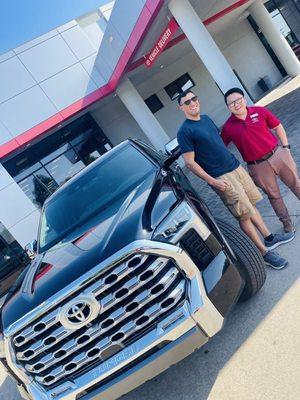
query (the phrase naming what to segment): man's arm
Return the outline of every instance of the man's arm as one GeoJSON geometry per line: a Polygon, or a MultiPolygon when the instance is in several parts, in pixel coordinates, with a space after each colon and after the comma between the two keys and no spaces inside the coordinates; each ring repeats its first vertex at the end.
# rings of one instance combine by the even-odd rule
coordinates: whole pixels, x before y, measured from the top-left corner
{"type": "Polygon", "coordinates": [[[282,146],[287,146],[288,142],[287,135],[280,121],[271,111],[264,107],[262,107],[264,118],[265,116],[266,123],[269,129],[271,129],[273,132],[278,138],[281,143],[282,146]]]}
{"type": "Polygon", "coordinates": [[[204,169],[195,162],[195,153],[193,152],[187,152],[182,154],[183,158],[184,158],[185,164],[189,170],[199,177],[204,180],[210,185],[221,191],[225,191],[227,189],[228,185],[224,180],[214,178],[205,172],[204,169]]]}
{"type": "Polygon", "coordinates": [[[282,145],[283,146],[287,146],[289,144],[288,141],[287,135],[285,130],[281,123],[279,125],[272,129],[272,130],[278,138],[282,145]]]}
{"type": "Polygon", "coordinates": [[[227,147],[232,140],[229,132],[228,129],[226,129],[225,125],[224,125],[221,131],[221,137],[226,147],[227,147]]]}

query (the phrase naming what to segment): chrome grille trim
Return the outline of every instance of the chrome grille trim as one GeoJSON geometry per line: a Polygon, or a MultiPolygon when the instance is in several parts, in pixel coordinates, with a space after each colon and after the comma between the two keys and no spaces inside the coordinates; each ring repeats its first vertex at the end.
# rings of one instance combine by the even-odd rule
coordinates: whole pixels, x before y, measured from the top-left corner
{"type": "Polygon", "coordinates": [[[63,325],[59,316],[61,311],[69,304],[60,305],[48,314],[35,321],[32,326],[20,331],[13,339],[14,347],[19,350],[16,354],[16,359],[21,369],[32,377],[39,384],[46,387],[51,386],[62,379],[79,371],[83,368],[90,368],[97,359],[100,364],[108,358],[126,347],[126,340],[132,340],[141,331],[176,306],[185,299],[186,280],[180,271],[170,259],[153,255],[134,255],[124,262],[103,272],[97,281],[92,283],[78,292],[72,302],[85,296],[92,296],[99,303],[100,313],[90,322],[77,330],[67,328],[63,325]],[[36,332],[36,327],[41,327],[40,331],[36,332]]]}
{"type": "MultiPolygon", "coordinates": [[[[61,361],[71,354],[75,351],[83,347],[94,340],[96,338],[108,331],[111,327],[105,329],[101,329],[102,322],[93,327],[90,328],[76,339],[71,341],[67,343],[55,352],[47,355],[39,360],[38,363],[32,364],[26,364],[25,367],[28,371],[35,373],[41,372],[48,368],[56,362],[61,361]],[[54,354],[64,350],[69,353],[61,357],[55,358],[54,354]],[[76,342],[81,338],[85,336],[89,336],[89,340],[81,344],[81,345],[76,342]],[[39,369],[34,367],[39,363],[43,363],[48,365],[39,369]]],[[[112,314],[108,317],[114,319],[115,323],[119,323],[127,317],[138,311],[141,308],[155,298],[151,295],[150,290],[145,290],[134,298],[132,302],[139,302],[138,308],[134,309],[131,313],[126,313],[123,307],[118,309],[112,314]]],[[[157,297],[161,294],[163,290],[167,290],[170,286],[175,280],[178,275],[178,271],[176,271],[176,268],[172,268],[170,276],[165,276],[166,284],[161,291],[157,293],[157,297]]]]}
{"type": "MultiPolygon", "coordinates": [[[[28,342],[54,325],[58,320],[58,316],[60,309],[55,309],[49,314],[39,320],[38,322],[22,331],[22,334],[19,334],[14,337],[13,342],[16,347],[22,346],[28,342]],[[45,328],[43,330],[35,332],[36,325],[45,324],[45,328]],[[20,338],[24,336],[24,340],[18,342],[18,338],[20,338]]],[[[139,259],[139,262],[136,267],[142,265],[146,260],[148,256],[146,255],[136,255],[131,259],[119,265],[114,271],[114,272],[118,277],[115,283],[116,283],[124,277],[128,271],[129,268],[128,263],[134,259],[139,259]]],[[[105,279],[100,279],[102,280],[96,282],[89,288],[89,292],[93,292],[96,296],[102,293],[108,285],[104,284],[105,279]]]]}
{"type": "MultiPolygon", "coordinates": [[[[55,344],[57,344],[73,332],[61,326],[52,333],[51,336],[55,337],[55,341],[49,345],[45,345],[44,339],[34,343],[29,349],[34,351],[34,354],[28,357],[23,354],[29,350],[27,349],[22,352],[17,352],[17,359],[24,361],[28,361],[32,359],[41,353],[41,352],[50,348],[55,344]]],[[[163,268],[167,264],[168,260],[159,259],[150,265],[149,270],[154,270],[153,276],[143,282],[139,282],[136,278],[131,279],[127,284],[129,284],[130,291],[127,293],[130,295],[143,284],[148,282],[155,277],[163,268]]],[[[118,299],[118,302],[116,302],[112,292],[101,300],[102,305],[101,312],[107,311],[111,308],[117,305],[123,298],[118,299]]],[[[57,312],[56,320],[58,320],[59,309],[57,312]]],[[[147,257],[142,258],[145,260],[147,257]]],[[[88,293],[85,290],[84,293],[88,293]]]]}
{"type": "MultiPolygon", "coordinates": [[[[73,373],[82,367],[88,362],[101,358],[101,352],[104,352],[112,343],[112,337],[98,341],[94,347],[87,352],[83,352],[75,357],[64,367],[60,367],[50,371],[48,375],[41,377],[37,376],[35,380],[43,385],[48,386],[56,382],[60,379],[73,373]],[[53,375],[54,379],[47,383],[46,380],[53,375]],[[73,368],[66,370],[66,367],[72,364],[73,368]],[[97,354],[91,355],[88,354],[98,350],[97,354]]],[[[142,317],[148,317],[147,321],[139,326],[139,329],[141,329],[150,322],[151,322],[161,314],[166,312],[180,301],[181,296],[184,292],[184,283],[182,280],[172,292],[172,296],[174,296],[174,302],[169,306],[163,309],[162,308],[162,304],[164,300],[159,304],[156,304],[149,309],[142,317]]],[[[126,340],[137,327],[134,322],[130,322],[123,327],[122,331],[123,335],[122,340],[126,340]]],[[[114,342],[114,345],[119,346],[120,350],[125,347],[120,340],[114,342]]]]}
{"type": "Polygon", "coordinates": [[[29,340],[34,338],[47,329],[52,326],[57,322],[57,310],[55,310],[49,314],[37,323],[31,326],[30,326],[23,331],[22,330],[22,335],[18,335],[14,337],[13,341],[14,345],[18,347],[23,345],[27,343],[29,340]],[[43,323],[45,324],[45,328],[43,330],[36,332],[34,330],[37,325],[41,324],[43,323]],[[22,341],[21,338],[25,338],[22,341]]]}

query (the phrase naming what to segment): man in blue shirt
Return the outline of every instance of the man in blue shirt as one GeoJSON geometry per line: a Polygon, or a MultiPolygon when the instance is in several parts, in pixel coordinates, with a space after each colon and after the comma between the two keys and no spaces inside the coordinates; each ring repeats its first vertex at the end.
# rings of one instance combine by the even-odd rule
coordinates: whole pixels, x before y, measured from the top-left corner
{"type": "Polygon", "coordinates": [[[279,245],[292,240],[285,234],[272,234],[268,229],[255,205],[262,197],[251,178],[235,157],[225,146],[220,136],[218,128],[208,116],[200,114],[200,104],[197,96],[192,91],[188,90],[178,95],[178,102],[180,109],[184,112],[186,119],[181,126],[177,135],[178,142],[187,168],[210,185],[220,197],[229,210],[238,220],[241,228],[250,238],[261,252],[267,265],[277,269],[281,269],[287,266],[288,262],[276,253],[270,251],[279,245]],[[264,236],[264,243],[260,240],[257,230],[264,236]]]}

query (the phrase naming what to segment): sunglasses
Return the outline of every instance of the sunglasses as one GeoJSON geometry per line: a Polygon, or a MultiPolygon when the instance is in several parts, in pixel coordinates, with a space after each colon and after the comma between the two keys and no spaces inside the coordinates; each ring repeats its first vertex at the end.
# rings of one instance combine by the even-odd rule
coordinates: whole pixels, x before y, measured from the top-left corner
{"type": "Polygon", "coordinates": [[[195,102],[199,101],[198,100],[198,96],[193,96],[192,98],[185,101],[180,105],[184,105],[183,104],[188,106],[189,105],[190,105],[192,101],[195,102]]]}

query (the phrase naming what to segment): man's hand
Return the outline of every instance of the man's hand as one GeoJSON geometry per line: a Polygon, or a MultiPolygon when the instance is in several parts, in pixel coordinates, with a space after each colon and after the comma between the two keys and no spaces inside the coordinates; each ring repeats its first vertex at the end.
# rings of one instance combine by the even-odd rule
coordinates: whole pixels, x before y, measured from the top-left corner
{"type": "Polygon", "coordinates": [[[216,179],[212,177],[207,173],[206,173],[200,165],[196,163],[194,159],[195,157],[195,153],[193,152],[188,152],[183,154],[183,157],[186,165],[188,169],[192,171],[194,174],[198,176],[204,180],[211,186],[215,187],[217,190],[224,191],[229,187],[229,184],[224,180],[220,179],[216,179]]]}
{"type": "Polygon", "coordinates": [[[229,188],[229,184],[224,180],[220,179],[213,179],[209,184],[218,190],[219,190],[223,192],[227,189],[229,188]]]}

